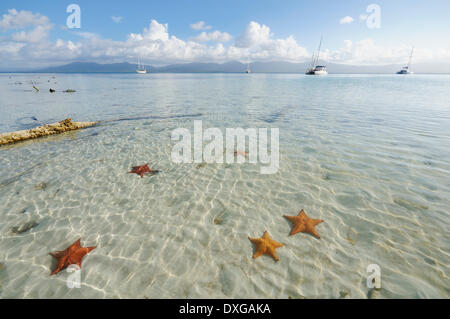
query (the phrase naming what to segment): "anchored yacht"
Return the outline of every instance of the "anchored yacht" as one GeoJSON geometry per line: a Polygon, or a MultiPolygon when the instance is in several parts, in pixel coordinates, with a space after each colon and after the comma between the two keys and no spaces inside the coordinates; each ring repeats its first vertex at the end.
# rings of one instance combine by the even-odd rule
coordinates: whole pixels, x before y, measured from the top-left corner
{"type": "Polygon", "coordinates": [[[146,70],[144,65],[141,62],[139,58],[138,63],[138,64],[136,72],[139,74],[146,74],[147,72],[147,70],[146,70]]]}
{"type": "Polygon", "coordinates": [[[322,36],[321,38],[317,54],[313,54],[311,64],[310,66],[305,73],[307,75],[326,75],[328,74],[326,66],[317,65],[320,56],[320,52],[322,43],[322,36]]]}
{"type": "Polygon", "coordinates": [[[247,64],[247,65],[247,67],[245,73],[249,74],[250,72],[251,74],[250,63],[247,64]]]}
{"type": "Polygon", "coordinates": [[[413,47],[410,55],[408,64],[401,69],[401,70],[396,73],[399,74],[412,74],[415,73],[411,71],[411,64],[413,56],[414,51],[414,47],[413,47]]]}

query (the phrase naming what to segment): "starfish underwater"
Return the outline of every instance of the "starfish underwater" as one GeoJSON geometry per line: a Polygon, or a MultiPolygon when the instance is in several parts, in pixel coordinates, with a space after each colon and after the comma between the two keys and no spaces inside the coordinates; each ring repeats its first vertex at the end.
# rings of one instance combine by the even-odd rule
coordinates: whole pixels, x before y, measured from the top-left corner
{"type": "Polygon", "coordinates": [[[239,155],[244,156],[246,158],[248,157],[248,153],[244,151],[239,150],[234,152],[234,156],[237,157],[239,155]]]}
{"type": "Polygon", "coordinates": [[[50,275],[54,275],[58,273],[66,268],[70,265],[75,264],[81,268],[81,262],[84,256],[97,247],[98,246],[88,247],[82,247],[80,243],[81,242],[81,238],[74,243],[66,249],[62,251],[50,252],[49,254],[57,259],[57,264],[55,270],[50,275]]]}
{"type": "Polygon", "coordinates": [[[148,163],[146,164],[141,166],[137,166],[133,167],[131,171],[128,173],[135,173],[139,175],[140,175],[141,179],[144,175],[144,174],[148,172],[149,173],[152,175],[159,173],[159,171],[157,170],[152,170],[148,167],[148,163]]]}
{"type": "Polygon", "coordinates": [[[290,216],[284,215],[284,217],[293,223],[293,227],[290,233],[290,236],[300,232],[305,232],[310,234],[316,237],[316,238],[320,239],[320,237],[319,233],[315,230],[315,226],[318,224],[323,222],[325,220],[313,219],[309,218],[306,214],[303,208],[297,216],[290,216]]]}
{"type": "Polygon", "coordinates": [[[267,231],[266,230],[262,238],[254,238],[248,237],[251,242],[256,245],[256,250],[253,256],[254,260],[255,259],[264,254],[271,256],[275,261],[279,262],[279,259],[276,253],[275,249],[284,246],[284,244],[279,243],[270,238],[270,237],[267,231]]]}

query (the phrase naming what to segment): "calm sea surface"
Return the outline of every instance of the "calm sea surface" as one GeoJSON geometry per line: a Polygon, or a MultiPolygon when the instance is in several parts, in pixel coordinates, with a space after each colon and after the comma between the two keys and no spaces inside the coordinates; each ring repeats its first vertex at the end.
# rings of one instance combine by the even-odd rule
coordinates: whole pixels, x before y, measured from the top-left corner
{"type": "Polygon", "coordinates": [[[100,74],[96,75],[0,74],[0,133],[21,130],[71,117],[75,121],[103,120],[97,127],[0,148],[0,298],[407,298],[450,298],[450,75],[330,75],[326,77],[309,77],[302,75],[228,74],[100,74]],[[193,132],[194,120],[203,120],[203,128],[280,128],[280,170],[274,175],[261,175],[259,164],[175,164],[170,157],[173,145],[171,134],[175,128],[186,128],[193,132]],[[83,246],[98,246],[83,261],[80,289],[69,289],[65,283],[71,274],[65,271],[50,277],[55,262],[48,252],[65,249],[81,236],[83,246]],[[311,217],[326,221],[316,226],[321,240],[304,233],[289,237],[291,225],[282,215],[296,215],[302,208],[311,217]],[[261,237],[266,229],[276,241],[286,244],[277,250],[279,263],[267,256],[252,259],[254,248],[247,236],[261,237]],[[381,291],[367,288],[367,266],[377,263],[381,270],[381,291]],[[146,164],[161,173],[143,178],[128,172],[132,166],[146,164]],[[35,81],[41,92],[35,93],[30,81],[35,81]],[[61,93],[67,89],[75,89],[76,93],[61,93]],[[48,93],[50,87],[58,92],[48,93]]]}

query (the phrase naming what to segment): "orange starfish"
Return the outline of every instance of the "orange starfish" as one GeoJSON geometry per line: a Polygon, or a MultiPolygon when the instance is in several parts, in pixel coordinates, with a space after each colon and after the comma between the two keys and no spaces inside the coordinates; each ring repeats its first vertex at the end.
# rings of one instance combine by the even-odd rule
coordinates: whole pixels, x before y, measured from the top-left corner
{"type": "Polygon", "coordinates": [[[268,255],[275,259],[276,261],[280,261],[276,253],[275,249],[284,246],[284,244],[279,243],[270,238],[270,237],[267,231],[266,230],[262,238],[254,238],[248,237],[251,242],[256,245],[256,250],[253,256],[254,260],[255,259],[264,254],[268,255]]]}
{"type": "Polygon", "coordinates": [[[152,170],[148,167],[148,163],[146,164],[141,166],[137,166],[133,167],[131,171],[128,173],[135,173],[141,176],[141,179],[144,175],[144,174],[148,172],[149,173],[153,175],[154,174],[158,173],[160,172],[156,170],[152,170]]]}
{"type": "Polygon", "coordinates": [[[235,151],[234,154],[235,157],[239,155],[241,155],[247,158],[248,157],[248,153],[247,152],[238,150],[239,151],[235,151]]]}
{"type": "Polygon", "coordinates": [[[325,220],[313,219],[309,218],[306,214],[304,210],[302,209],[298,215],[299,216],[288,216],[284,215],[284,217],[291,221],[293,223],[293,227],[290,233],[290,236],[300,232],[305,232],[310,234],[314,236],[320,240],[320,236],[314,227],[318,224],[323,222],[325,220]]]}
{"type": "Polygon", "coordinates": [[[50,275],[54,275],[58,273],[62,270],[66,268],[70,265],[75,264],[81,268],[81,262],[84,256],[94,249],[96,248],[96,246],[90,247],[82,247],[80,243],[81,238],[74,243],[65,250],[63,251],[50,252],[49,254],[57,259],[57,264],[55,270],[50,275]]]}

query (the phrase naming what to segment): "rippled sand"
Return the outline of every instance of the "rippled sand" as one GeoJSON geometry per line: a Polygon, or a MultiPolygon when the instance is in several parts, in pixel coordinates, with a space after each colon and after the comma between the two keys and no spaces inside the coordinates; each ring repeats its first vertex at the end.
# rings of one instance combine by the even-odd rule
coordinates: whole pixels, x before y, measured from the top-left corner
{"type": "MultiPolygon", "coordinates": [[[[26,128],[33,123],[32,116],[43,122],[69,116],[76,120],[108,120],[101,125],[80,131],[0,148],[0,298],[424,298],[448,298],[450,294],[449,266],[450,262],[450,105],[448,101],[448,76],[416,76],[409,79],[390,76],[331,76],[317,80],[295,75],[253,75],[151,75],[139,78],[133,75],[55,75],[62,88],[77,89],[74,95],[35,93],[13,83],[26,77],[0,75],[0,131],[26,128]],[[175,164],[170,160],[172,131],[179,127],[193,128],[193,120],[203,120],[203,127],[280,127],[280,169],[276,175],[261,175],[257,164],[175,164]],[[81,289],[69,289],[66,285],[67,271],[50,277],[55,262],[48,252],[66,248],[80,237],[84,246],[98,247],[83,259],[81,289]],[[320,240],[306,234],[288,235],[292,226],[282,215],[296,215],[303,208],[310,217],[326,220],[316,227],[321,236],[320,240]],[[281,261],[277,263],[267,256],[252,260],[254,248],[247,237],[260,237],[266,231],[285,246],[276,250],[281,261]],[[382,290],[374,291],[366,286],[366,267],[377,263],[381,269],[382,290]],[[143,178],[128,172],[132,166],[146,164],[161,173],[143,178]]],[[[49,75],[40,75],[44,85],[49,75]]]]}

